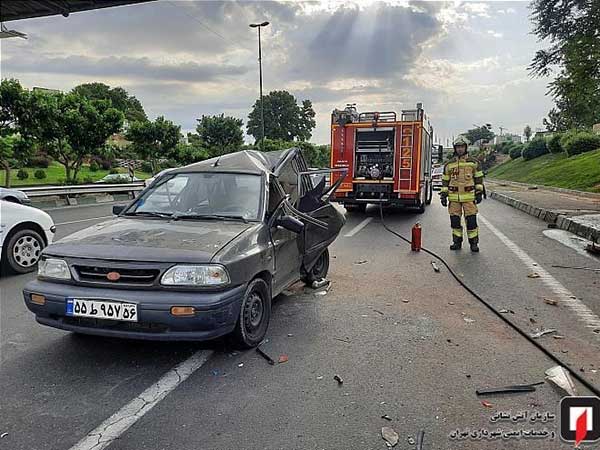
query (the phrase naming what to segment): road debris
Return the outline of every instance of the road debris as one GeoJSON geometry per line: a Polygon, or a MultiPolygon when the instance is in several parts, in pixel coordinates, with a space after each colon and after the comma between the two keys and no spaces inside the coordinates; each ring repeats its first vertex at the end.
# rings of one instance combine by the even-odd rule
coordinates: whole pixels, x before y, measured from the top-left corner
{"type": "Polygon", "coordinates": [[[284,354],[279,356],[278,363],[284,363],[288,362],[289,359],[287,355],[284,354]]]}
{"type": "Polygon", "coordinates": [[[360,265],[368,263],[368,260],[359,260],[354,262],[354,265],[360,265]]]}
{"type": "Polygon", "coordinates": [[[564,367],[560,366],[555,366],[545,371],[546,379],[565,391],[565,392],[571,396],[576,396],[576,388],[567,371],[564,367]]]}
{"type": "Polygon", "coordinates": [[[535,272],[532,272],[528,274],[528,278],[539,278],[541,277],[539,273],[535,272]]]}
{"type": "Polygon", "coordinates": [[[502,309],[498,311],[503,314],[509,314],[507,313],[514,314],[516,313],[512,310],[506,309],[502,309]]]}
{"type": "Polygon", "coordinates": [[[448,305],[454,305],[455,303],[450,301],[449,303],[448,301],[448,305]]]}
{"type": "Polygon", "coordinates": [[[516,385],[494,388],[489,388],[476,390],[476,395],[490,395],[497,394],[516,393],[531,392],[535,392],[536,390],[535,386],[544,384],[544,381],[541,382],[533,383],[532,384],[516,385]]]}
{"type": "Polygon", "coordinates": [[[398,444],[399,440],[399,436],[392,428],[388,427],[382,427],[381,432],[382,438],[386,441],[386,445],[390,448],[395,446],[398,444]]]}
{"type": "Polygon", "coordinates": [[[595,244],[597,243],[591,242],[593,243],[589,243],[586,247],[586,251],[596,254],[600,254],[600,245],[595,244]]]}
{"type": "Polygon", "coordinates": [[[381,418],[387,420],[387,421],[391,421],[393,420],[390,416],[386,414],[387,415],[382,415],[381,418]]]}
{"type": "Polygon", "coordinates": [[[240,367],[240,368],[244,366],[244,363],[240,363],[239,362],[238,367],[240,367]]]}
{"type": "Polygon", "coordinates": [[[467,317],[463,317],[463,320],[467,323],[474,323],[475,321],[476,320],[467,317]]]}
{"type": "Polygon", "coordinates": [[[317,376],[316,380],[317,378],[317,380],[321,380],[325,377],[321,376],[317,376]]]}
{"type": "Polygon", "coordinates": [[[288,337],[292,337],[295,336],[291,333],[288,333],[287,336],[288,337]]]}
{"type": "Polygon", "coordinates": [[[553,335],[552,337],[555,339],[565,339],[565,336],[559,335],[553,335]]]}
{"type": "Polygon", "coordinates": [[[324,278],[321,278],[323,279],[313,281],[313,282],[311,286],[314,289],[318,289],[322,287],[326,286],[330,284],[330,281],[324,278]]]}
{"type": "Polygon", "coordinates": [[[422,450],[423,446],[424,438],[424,434],[425,434],[424,430],[420,430],[417,435],[416,444],[416,450],[422,450]]]}
{"type": "Polygon", "coordinates": [[[381,311],[376,309],[373,309],[373,311],[381,315],[385,315],[386,314],[381,311]]]}
{"type": "Polygon", "coordinates": [[[440,271],[440,269],[438,265],[433,261],[431,261],[431,265],[432,265],[434,271],[439,273],[440,271]]]}
{"type": "Polygon", "coordinates": [[[408,444],[411,445],[415,445],[416,443],[415,439],[413,437],[409,436],[407,439],[408,444]]]}
{"type": "Polygon", "coordinates": [[[409,303],[409,300],[405,299],[402,299],[402,302],[405,303],[409,303]]]}
{"type": "Polygon", "coordinates": [[[529,335],[535,339],[543,336],[547,334],[556,333],[557,330],[555,329],[541,329],[529,335]]]}
{"type": "Polygon", "coordinates": [[[274,365],[275,363],[275,361],[267,354],[258,347],[256,348],[256,352],[266,360],[269,364],[270,365],[274,365]]]}
{"type": "Polygon", "coordinates": [[[344,384],[343,383],[343,379],[338,375],[334,375],[333,379],[340,385],[344,384]]]}
{"type": "Polygon", "coordinates": [[[583,270],[596,272],[600,272],[600,268],[595,268],[579,266],[570,266],[556,265],[552,265],[552,267],[559,268],[569,269],[578,270],[583,270]]]}
{"type": "Polygon", "coordinates": [[[3,438],[7,436],[8,434],[8,432],[5,432],[1,434],[0,437],[1,438],[3,438]]]}
{"type": "Polygon", "coordinates": [[[481,401],[481,403],[484,407],[491,408],[493,407],[493,404],[485,400],[481,401]]]}
{"type": "Polygon", "coordinates": [[[544,303],[554,306],[558,306],[558,302],[557,300],[548,298],[544,298],[544,303]]]}
{"type": "Polygon", "coordinates": [[[530,323],[535,324],[538,322],[533,318],[529,318],[530,323]]]}
{"type": "Polygon", "coordinates": [[[334,338],[334,340],[336,340],[346,343],[351,343],[351,341],[346,339],[338,338],[334,338]]]}

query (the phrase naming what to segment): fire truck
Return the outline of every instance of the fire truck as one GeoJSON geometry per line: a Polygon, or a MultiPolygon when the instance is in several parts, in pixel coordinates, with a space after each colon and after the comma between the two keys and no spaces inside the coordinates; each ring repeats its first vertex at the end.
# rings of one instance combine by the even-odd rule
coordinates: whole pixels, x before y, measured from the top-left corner
{"type": "Polygon", "coordinates": [[[431,172],[433,137],[433,129],[421,103],[417,103],[416,109],[402,110],[400,117],[394,112],[358,112],[354,104],[350,104],[344,110],[334,109],[331,118],[331,168],[347,168],[347,173],[332,173],[332,183],[345,176],[334,196],[333,200],[343,204],[347,207],[356,207],[364,211],[368,203],[380,203],[391,206],[414,207],[422,214],[432,198],[431,172]]]}

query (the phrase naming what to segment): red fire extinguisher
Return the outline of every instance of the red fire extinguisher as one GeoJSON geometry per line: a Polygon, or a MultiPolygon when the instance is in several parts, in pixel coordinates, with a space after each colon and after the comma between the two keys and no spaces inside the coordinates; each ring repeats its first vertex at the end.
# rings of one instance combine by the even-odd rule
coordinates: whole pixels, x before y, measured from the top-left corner
{"type": "Polygon", "coordinates": [[[422,231],[420,223],[416,223],[412,228],[412,234],[411,247],[412,251],[420,251],[421,249],[421,245],[422,231]]]}

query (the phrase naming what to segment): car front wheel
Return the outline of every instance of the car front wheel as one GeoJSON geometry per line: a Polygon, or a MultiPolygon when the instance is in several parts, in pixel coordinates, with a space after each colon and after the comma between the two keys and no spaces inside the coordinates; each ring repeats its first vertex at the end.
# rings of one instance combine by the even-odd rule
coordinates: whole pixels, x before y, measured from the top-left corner
{"type": "Polygon", "coordinates": [[[263,339],[267,331],[271,314],[271,307],[270,288],[263,279],[257,278],[250,282],[245,292],[241,307],[239,318],[232,336],[238,345],[245,348],[251,348],[257,346],[263,339]]]}
{"type": "Polygon", "coordinates": [[[6,252],[6,262],[9,269],[16,273],[22,274],[30,272],[34,270],[38,262],[45,244],[44,240],[36,231],[29,229],[24,229],[17,232],[10,237],[5,248],[6,252]]]}

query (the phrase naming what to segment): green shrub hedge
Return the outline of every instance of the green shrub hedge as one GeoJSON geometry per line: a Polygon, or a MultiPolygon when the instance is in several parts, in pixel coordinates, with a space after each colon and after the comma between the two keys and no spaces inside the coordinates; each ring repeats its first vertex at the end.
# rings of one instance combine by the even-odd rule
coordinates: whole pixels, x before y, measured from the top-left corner
{"type": "Polygon", "coordinates": [[[564,149],[561,144],[561,142],[562,134],[558,133],[557,133],[553,135],[547,140],[547,147],[550,152],[555,154],[557,153],[561,153],[565,150],[564,149]]]}
{"type": "Polygon", "coordinates": [[[569,134],[568,138],[562,140],[561,142],[565,150],[569,156],[575,155],[595,150],[600,149],[600,136],[586,131],[582,131],[569,134]]]}
{"type": "Polygon", "coordinates": [[[34,177],[39,180],[45,179],[47,176],[46,172],[44,171],[45,170],[39,169],[34,172],[34,177]]]}
{"type": "Polygon", "coordinates": [[[29,173],[24,169],[19,169],[17,173],[17,178],[20,180],[24,180],[28,178],[29,178],[29,173]]]}
{"type": "Polygon", "coordinates": [[[548,153],[548,150],[545,139],[541,139],[537,138],[539,139],[534,139],[528,143],[524,150],[523,149],[522,155],[525,160],[530,160],[538,157],[548,153]]]}
{"type": "Polygon", "coordinates": [[[516,159],[522,156],[522,147],[520,146],[515,146],[509,150],[509,155],[511,159],[516,159]]]}

